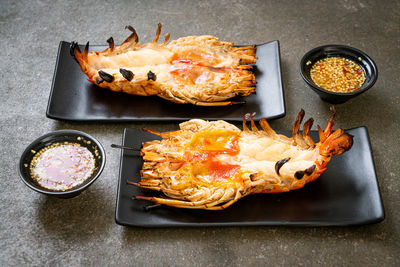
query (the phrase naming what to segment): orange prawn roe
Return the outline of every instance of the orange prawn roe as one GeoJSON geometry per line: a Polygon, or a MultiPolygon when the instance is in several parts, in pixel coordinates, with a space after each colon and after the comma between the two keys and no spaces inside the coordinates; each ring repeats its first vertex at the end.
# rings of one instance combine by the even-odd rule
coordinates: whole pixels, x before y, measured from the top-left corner
{"type": "Polygon", "coordinates": [[[318,61],[311,67],[310,74],[311,78],[315,84],[323,89],[335,92],[348,93],[355,91],[361,87],[365,80],[365,73],[359,65],[352,61],[344,58],[338,57],[329,57],[318,61]]]}

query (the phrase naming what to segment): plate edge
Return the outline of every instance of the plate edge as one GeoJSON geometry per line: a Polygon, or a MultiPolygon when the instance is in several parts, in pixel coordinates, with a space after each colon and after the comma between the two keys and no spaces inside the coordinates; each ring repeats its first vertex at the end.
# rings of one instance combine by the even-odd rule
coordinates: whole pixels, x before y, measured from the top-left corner
{"type": "MultiPolygon", "coordinates": [[[[122,225],[124,225],[121,219],[118,215],[121,190],[122,174],[123,156],[123,149],[121,149],[120,152],[120,161],[119,168],[118,177],[117,194],[116,199],[115,214],[114,218],[116,223],[122,225]]],[[[125,143],[126,136],[127,130],[129,128],[124,128],[123,136],[122,137],[121,144],[124,145],[125,143]]]]}
{"type": "Polygon", "coordinates": [[[280,44],[279,40],[275,40],[272,42],[276,42],[276,48],[278,57],[277,62],[278,68],[279,66],[278,78],[280,82],[281,89],[282,95],[282,102],[283,112],[282,112],[280,117],[276,117],[276,118],[280,118],[286,116],[286,105],[285,96],[285,92],[282,75],[282,70],[281,57],[280,44]]]}
{"type": "Polygon", "coordinates": [[[64,41],[60,41],[58,48],[57,56],[55,64],[55,68],[53,74],[52,84],[51,86],[50,93],[46,110],[46,117],[51,118],[53,118],[53,115],[50,114],[50,105],[52,101],[51,101],[53,97],[54,87],[59,66],[59,62],[61,54],[61,50],[64,43],[67,43],[64,41]]]}
{"type": "Polygon", "coordinates": [[[376,166],[374,158],[374,153],[372,148],[371,141],[368,129],[366,126],[360,126],[356,128],[360,128],[364,130],[366,137],[368,143],[367,144],[370,151],[371,160],[372,162],[373,170],[375,177],[374,181],[375,181],[377,189],[379,203],[380,213],[377,217],[378,217],[377,220],[380,219],[382,219],[379,221],[383,221],[386,217],[385,209],[384,208],[382,196],[380,188],[378,174],[377,176],[376,170],[376,166]]]}

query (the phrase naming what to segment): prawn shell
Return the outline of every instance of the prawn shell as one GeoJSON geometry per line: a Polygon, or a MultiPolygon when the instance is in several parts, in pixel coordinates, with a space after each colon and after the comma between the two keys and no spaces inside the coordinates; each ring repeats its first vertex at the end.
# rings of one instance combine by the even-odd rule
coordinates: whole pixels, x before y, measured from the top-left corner
{"type": "Polygon", "coordinates": [[[265,119],[260,120],[261,129],[257,127],[253,119],[254,114],[245,114],[243,121],[243,131],[226,121],[206,121],[198,119],[194,119],[180,124],[180,130],[160,133],[149,129],[145,130],[161,137],[161,140],[155,140],[143,143],[141,152],[144,162],[140,181],[131,185],[161,192],[165,194],[157,197],[136,196],[137,199],[146,200],[159,204],[182,208],[216,210],[223,210],[248,195],[263,193],[280,193],[299,189],[321,176],[326,170],[329,162],[333,156],[343,153],[351,148],[353,143],[353,137],[340,128],[333,132],[333,115],[324,131],[318,131],[325,137],[321,142],[308,141],[312,120],[307,120],[303,128],[303,134],[299,135],[300,123],[304,115],[304,111],[300,111],[293,126],[293,137],[288,137],[278,134],[273,130],[265,119]],[[246,127],[249,119],[251,128],[246,127]]]}
{"type": "Polygon", "coordinates": [[[204,106],[220,106],[244,104],[244,101],[235,101],[229,100],[236,96],[247,96],[256,92],[256,80],[252,69],[257,60],[255,46],[239,47],[234,47],[232,42],[221,41],[215,37],[206,35],[202,36],[188,36],[169,42],[170,34],[165,34],[164,42],[158,43],[161,32],[161,24],[158,24],[155,37],[151,43],[139,44],[139,38],[133,26],[125,26],[131,33],[129,37],[117,47],[112,36],[107,40],[108,48],[101,52],[89,52],[89,42],[81,53],[78,43],[71,41],[70,53],[78,63],[82,71],[88,76],[88,80],[100,87],[117,92],[122,92],[135,95],[146,96],[156,95],[166,100],[181,104],[190,104],[204,106]]]}

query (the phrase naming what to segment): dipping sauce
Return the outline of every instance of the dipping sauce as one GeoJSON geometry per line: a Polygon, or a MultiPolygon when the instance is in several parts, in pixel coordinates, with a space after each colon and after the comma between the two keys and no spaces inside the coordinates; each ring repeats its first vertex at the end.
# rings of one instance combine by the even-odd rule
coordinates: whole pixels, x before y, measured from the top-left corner
{"type": "Polygon", "coordinates": [[[34,156],[30,164],[30,170],[32,178],[41,186],[45,188],[57,191],[64,191],[83,183],[88,178],[91,176],[95,168],[95,160],[93,155],[87,148],[75,143],[64,142],[66,143],[56,143],[42,149],[34,156]]]}
{"type": "Polygon", "coordinates": [[[355,91],[361,87],[365,80],[365,73],[359,65],[352,61],[344,58],[338,57],[329,57],[318,61],[311,67],[310,74],[311,78],[316,85],[326,90],[343,93],[349,93],[355,91]]]}

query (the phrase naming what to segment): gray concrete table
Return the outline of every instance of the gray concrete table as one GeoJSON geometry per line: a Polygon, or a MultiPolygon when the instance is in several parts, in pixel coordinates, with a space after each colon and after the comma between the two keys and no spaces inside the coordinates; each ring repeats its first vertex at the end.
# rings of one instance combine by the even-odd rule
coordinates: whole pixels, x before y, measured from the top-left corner
{"type": "MultiPolygon", "coordinates": [[[[104,1],[2,1],[0,6],[1,74],[0,96],[1,153],[0,206],[0,266],[34,265],[39,266],[68,265],[176,265],[180,266],[197,265],[248,265],[348,265],[355,266],[400,265],[400,219],[399,138],[400,134],[399,49],[400,1],[351,0],[329,1],[104,1]],[[151,41],[158,21],[162,23],[173,38],[190,35],[211,34],[238,44],[261,43],[271,40],[281,40],[282,70],[287,111],[286,117],[271,122],[273,128],[280,130],[289,129],[296,114],[302,107],[322,125],[329,115],[329,104],[322,102],[314,92],[308,89],[299,74],[299,60],[305,52],[314,47],[330,43],[345,44],[359,48],[369,54],[377,63],[379,70],[379,80],[370,91],[342,105],[337,105],[339,119],[336,127],[349,128],[366,125],[369,130],[379,182],[387,218],[381,223],[367,226],[302,228],[292,227],[241,227],[174,229],[146,229],[121,227],[114,222],[114,217],[120,152],[109,148],[111,143],[120,143],[124,127],[141,128],[147,123],[68,123],[47,119],[45,113],[53,75],[59,40],[76,40],[82,43],[103,44],[111,34],[118,43],[126,37],[125,25],[134,25],[142,42],[151,41]],[[17,163],[24,148],[35,138],[49,131],[68,128],[80,130],[97,137],[107,149],[107,164],[102,176],[86,191],[76,198],[65,200],[49,198],[32,191],[21,182],[17,172],[17,163]]],[[[177,124],[157,123],[151,125],[156,130],[175,129],[177,124]]]]}

